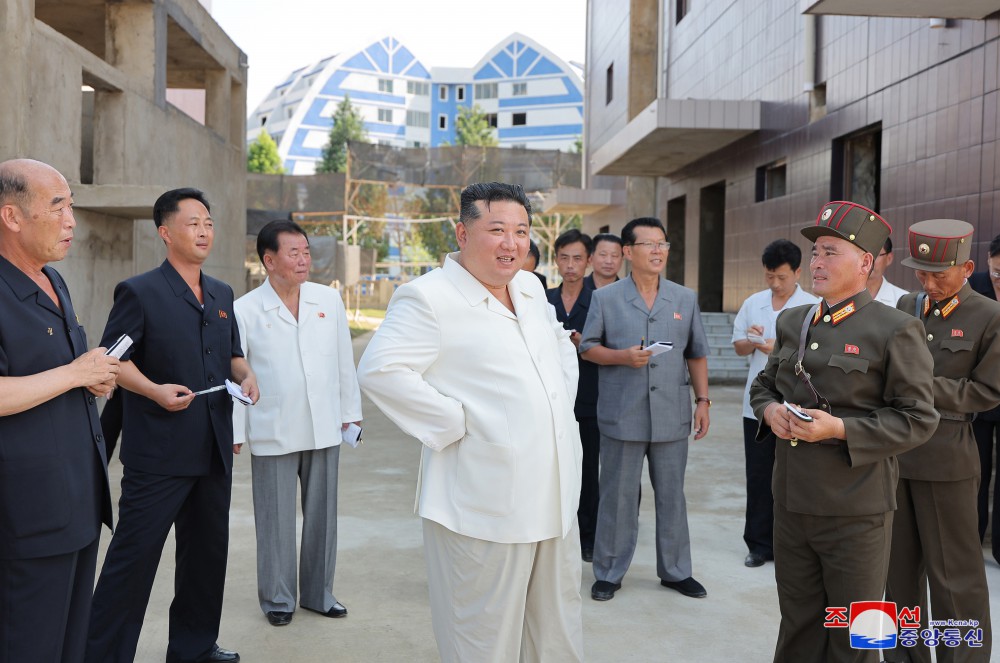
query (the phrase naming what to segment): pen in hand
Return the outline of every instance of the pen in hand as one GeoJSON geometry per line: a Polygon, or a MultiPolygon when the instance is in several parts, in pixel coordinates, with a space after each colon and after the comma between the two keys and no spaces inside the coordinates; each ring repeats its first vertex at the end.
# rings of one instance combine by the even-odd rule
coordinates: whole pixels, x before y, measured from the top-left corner
{"type": "Polygon", "coordinates": [[[645,338],[644,335],[641,339],[640,344],[640,350],[644,349],[645,345],[645,338]]]}

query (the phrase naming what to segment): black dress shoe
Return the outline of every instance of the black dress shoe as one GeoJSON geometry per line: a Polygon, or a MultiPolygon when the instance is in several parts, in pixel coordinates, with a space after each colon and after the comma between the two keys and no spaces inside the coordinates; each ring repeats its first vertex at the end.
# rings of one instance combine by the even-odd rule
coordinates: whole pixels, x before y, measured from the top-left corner
{"type": "Polygon", "coordinates": [[[283,626],[289,624],[292,620],[293,612],[275,611],[270,611],[265,613],[268,621],[272,626],[283,626]]]}
{"type": "Polygon", "coordinates": [[[302,605],[303,608],[330,618],[338,618],[346,616],[348,612],[347,608],[339,602],[336,602],[330,609],[325,612],[302,605]]]}
{"type": "Polygon", "coordinates": [[[581,552],[582,561],[587,562],[593,562],[593,546],[586,547],[582,547],[581,552]]]}
{"type": "Polygon", "coordinates": [[[707,596],[707,592],[703,586],[691,576],[681,581],[669,581],[661,579],[660,584],[665,587],[673,589],[686,596],[693,598],[703,598],[707,596]]]}
{"type": "Polygon", "coordinates": [[[221,662],[230,663],[239,663],[240,659],[240,656],[237,652],[225,650],[214,644],[211,652],[207,657],[200,659],[201,662],[206,663],[217,663],[221,662]]]}
{"type": "Polygon", "coordinates": [[[764,555],[755,552],[751,552],[745,557],[744,566],[752,568],[764,565],[767,559],[764,555]]]}
{"type": "Polygon", "coordinates": [[[621,584],[607,581],[597,580],[592,587],[591,594],[593,600],[600,601],[606,601],[611,600],[614,596],[615,592],[621,588],[621,584]]]}

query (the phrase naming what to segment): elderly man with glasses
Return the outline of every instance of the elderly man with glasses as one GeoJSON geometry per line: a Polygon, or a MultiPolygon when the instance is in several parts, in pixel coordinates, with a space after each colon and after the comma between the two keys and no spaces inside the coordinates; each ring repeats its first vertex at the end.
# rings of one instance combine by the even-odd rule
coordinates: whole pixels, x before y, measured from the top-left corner
{"type": "Polygon", "coordinates": [[[693,429],[696,441],[706,436],[709,426],[709,411],[707,353],[709,349],[695,292],[663,278],[670,247],[663,224],[658,219],[646,217],[632,220],[623,228],[624,254],[632,268],[630,276],[594,292],[579,347],[582,357],[599,365],[597,415],[600,432],[600,493],[593,565],[596,580],[591,593],[593,600],[604,601],[612,599],[630,565],[637,539],[640,480],[644,459],[648,459],[650,479],[655,493],[657,570],[661,585],[693,598],[706,597],[706,589],[693,577],[685,497],[683,490],[689,439],[693,429]]]}

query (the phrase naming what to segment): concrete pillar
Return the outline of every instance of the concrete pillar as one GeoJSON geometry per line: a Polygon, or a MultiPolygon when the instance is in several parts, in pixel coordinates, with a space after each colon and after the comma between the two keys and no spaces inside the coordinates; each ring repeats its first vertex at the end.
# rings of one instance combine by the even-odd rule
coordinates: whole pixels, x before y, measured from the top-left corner
{"type": "MultiPolygon", "coordinates": [[[[3,90],[4,106],[9,109],[23,109],[29,107],[29,60],[30,40],[32,32],[34,0],[7,0],[0,4],[0,41],[3,45],[4,55],[0,59],[0,86],[3,90]]],[[[0,160],[24,155],[27,149],[27,124],[31,114],[15,111],[0,113],[0,160]]]]}
{"type": "Polygon", "coordinates": [[[166,42],[167,16],[165,6],[161,3],[108,3],[106,10],[106,59],[130,78],[137,92],[163,106],[165,102],[166,76],[166,42]]]}
{"type": "Polygon", "coordinates": [[[628,219],[646,216],[656,216],[657,212],[656,178],[650,177],[631,176],[626,179],[627,199],[626,207],[628,219]]]}
{"type": "Polygon", "coordinates": [[[231,86],[229,72],[223,69],[210,69],[205,71],[205,125],[213,130],[225,140],[229,140],[230,132],[229,126],[231,119],[231,86]]]}
{"type": "Polygon", "coordinates": [[[232,80],[231,85],[230,100],[229,141],[230,145],[237,147],[244,151],[246,147],[246,86],[236,80],[232,80]]]}

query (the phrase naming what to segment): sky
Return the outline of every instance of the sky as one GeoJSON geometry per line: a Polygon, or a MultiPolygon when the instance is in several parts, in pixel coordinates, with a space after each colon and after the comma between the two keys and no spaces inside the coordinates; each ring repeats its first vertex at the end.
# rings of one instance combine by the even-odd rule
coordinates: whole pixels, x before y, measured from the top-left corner
{"type": "Polygon", "coordinates": [[[211,0],[213,17],[247,56],[249,68],[247,111],[252,112],[274,86],[283,81],[291,71],[337,53],[356,52],[387,36],[397,37],[426,67],[473,67],[494,45],[516,31],[535,40],[566,61],[584,62],[585,46],[586,0],[504,0],[499,10],[467,0],[211,0]]]}

